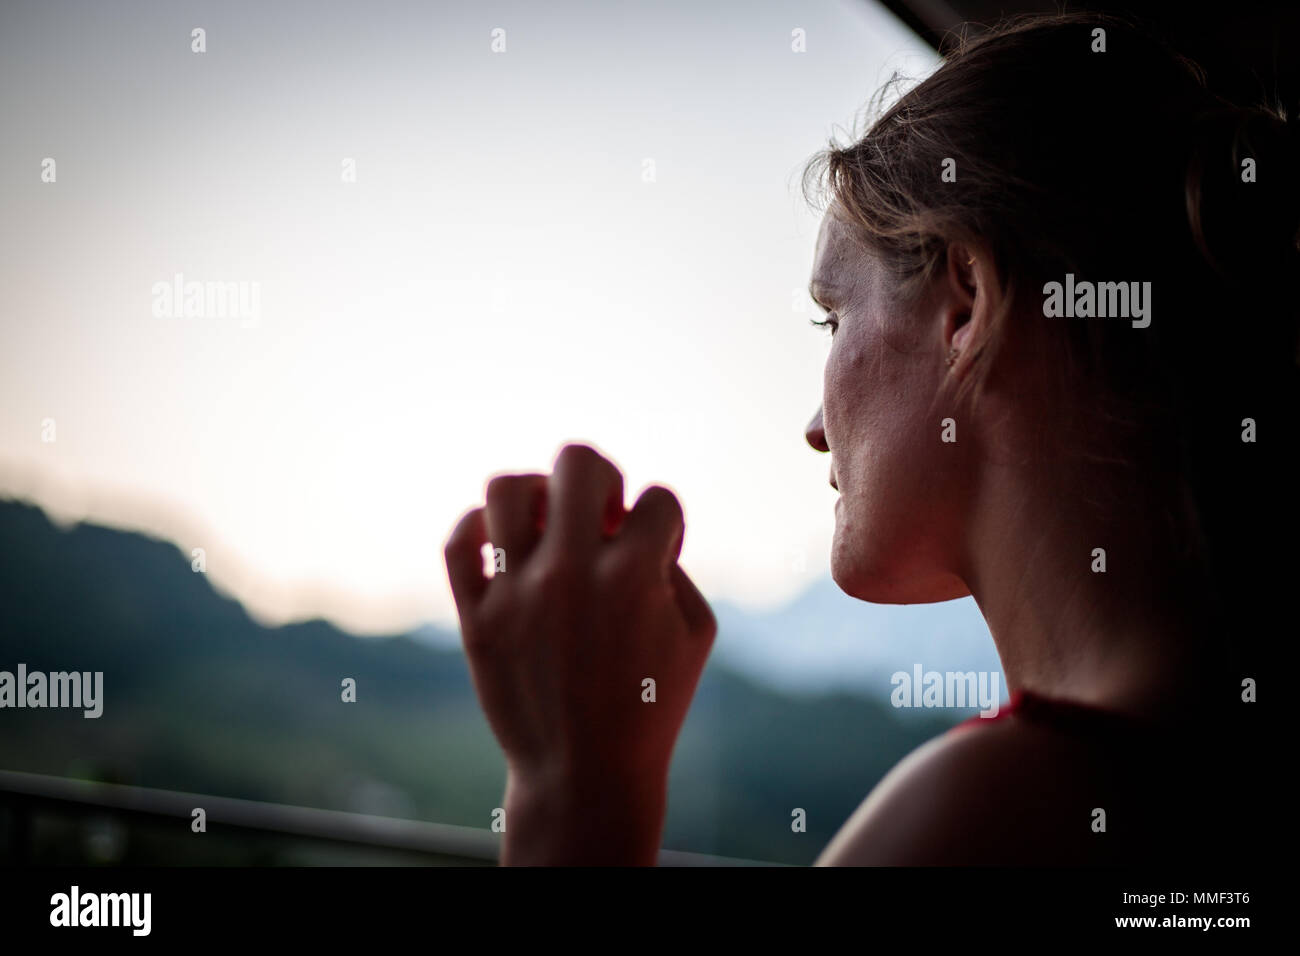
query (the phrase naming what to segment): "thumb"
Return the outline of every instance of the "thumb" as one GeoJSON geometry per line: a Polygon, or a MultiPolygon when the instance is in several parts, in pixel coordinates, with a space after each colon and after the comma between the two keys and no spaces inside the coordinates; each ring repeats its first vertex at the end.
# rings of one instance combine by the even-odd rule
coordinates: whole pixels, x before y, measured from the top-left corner
{"type": "Polygon", "coordinates": [[[678,605],[686,621],[691,634],[709,642],[716,636],[717,626],[715,617],[707,601],[679,564],[673,563],[670,573],[670,578],[678,605]]]}

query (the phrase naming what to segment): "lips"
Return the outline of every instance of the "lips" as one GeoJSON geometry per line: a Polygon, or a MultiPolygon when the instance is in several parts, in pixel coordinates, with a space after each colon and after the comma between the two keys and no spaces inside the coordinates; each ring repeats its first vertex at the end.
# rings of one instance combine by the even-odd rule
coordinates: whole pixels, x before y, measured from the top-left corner
{"type": "Polygon", "coordinates": [[[833,470],[832,472],[829,481],[831,487],[838,491],[838,485],[833,470]]]}

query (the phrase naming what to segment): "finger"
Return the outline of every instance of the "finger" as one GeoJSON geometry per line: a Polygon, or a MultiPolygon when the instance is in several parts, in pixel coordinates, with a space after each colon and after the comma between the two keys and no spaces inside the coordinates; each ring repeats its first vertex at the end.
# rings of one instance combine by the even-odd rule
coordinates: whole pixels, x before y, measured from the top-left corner
{"type": "Polygon", "coordinates": [[[707,601],[680,565],[674,563],[670,573],[670,579],[673,585],[679,607],[687,623],[690,633],[704,640],[712,641],[717,631],[716,619],[707,601]]]}
{"type": "Polygon", "coordinates": [[[486,491],[486,533],[493,547],[504,549],[508,569],[512,563],[516,568],[535,547],[541,536],[547,486],[547,476],[539,474],[499,475],[489,480],[486,491]]]}
{"type": "Polygon", "coordinates": [[[488,584],[483,567],[482,547],[487,541],[484,508],[476,508],[469,511],[462,517],[445,543],[444,552],[452,594],[463,626],[465,619],[477,604],[488,584]]]}
{"type": "Polygon", "coordinates": [[[550,483],[547,507],[547,525],[543,537],[554,542],[556,547],[564,550],[589,551],[597,545],[608,528],[616,507],[621,516],[624,492],[622,474],[615,465],[588,445],[570,444],[563,447],[557,457],[550,483]]]}
{"type": "Polygon", "coordinates": [[[653,485],[644,490],[627,516],[618,540],[627,546],[635,547],[643,553],[652,555],[663,569],[678,559],[684,536],[684,516],[676,495],[666,487],[653,485]]]}

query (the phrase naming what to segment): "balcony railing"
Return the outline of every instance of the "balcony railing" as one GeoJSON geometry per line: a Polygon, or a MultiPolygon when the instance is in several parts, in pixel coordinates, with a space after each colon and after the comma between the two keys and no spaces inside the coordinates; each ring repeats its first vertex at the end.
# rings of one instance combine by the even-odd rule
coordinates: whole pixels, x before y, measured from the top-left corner
{"type": "MultiPolygon", "coordinates": [[[[0,835],[0,858],[11,864],[62,862],[142,862],[131,842],[149,846],[143,862],[180,864],[212,862],[192,855],[191,850],[211,848],[192,842],[205,837],[237,840],[240,849],[225,856],[226,862],[319,862],[340,863],[403,862],[459,866],[495,865],[499,859],[500,835],[485,829],[89,781],[0,769],[0,810],[8,825],[0,835]],[[190,828],[194,808],[202,808],[206,816],[206,834],[194,834],[190,828]]],[[[661,849],[660,866],[764,866],[770,863],[661,849]]]]}

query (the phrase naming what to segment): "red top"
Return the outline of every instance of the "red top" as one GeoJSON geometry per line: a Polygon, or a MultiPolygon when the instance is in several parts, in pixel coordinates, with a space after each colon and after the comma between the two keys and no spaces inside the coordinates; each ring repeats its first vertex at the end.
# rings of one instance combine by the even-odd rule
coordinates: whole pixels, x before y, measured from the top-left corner
{"type": "MultiPolygon", "coordinates": [[[[1267,763],[1252,708],[1232,703],[1237,698],[1225,693],[1217,701],[1210,695],[1199,709],[1186,706],[1160,719],[1123,713],[1103,707],[1046,697],[1027,691],[1016,691],[992,718],[972,717],[954,726],[948,733],[958,733],[1013,716],[1053,730],[1090,751],[1078,765],[1089,779],[1075,779],[1063,792],[1045,784],[1036,791],[1048,800],[1071,799],[1072,787],[1086,786],[1098,796],[1080,806],[1114,806],[1120,841],[1106,848],[1090,839],[1075,847],[1088,861],[1110,863],[1168,863],[1207,865],[1207,861],[1234,865],[1273,838],[1278,816],[1263,812],[1273,797],[1242,785],[1236,774],[1224,773],[1206,763],[1206,755],[1228,754],[1248,767],[1267,763]],[[1206,826],[1206,807],[1214,808],[1215,825],[1206,826]]],[[[1023,769],[1026,776],[1038,772],[1031,764],[1023,769]]],[[[1060,808],[1044,810],[1050,820],[1060,808]]],[[[1013,779],[1004,782],[1013,788],[1021,781],[1013,779]]],[[[1079,825],[1076,829],[1091,836],[1091,832],[1079,825]]]]}
{"type": "Polygon", "coordinates": [[[1128,730],[1145,725],[1142,719],[1092,705],[1046,697],[1020,688],[1012,693],[1007,704],[994,715],[987,717],[976,715],[954,726],[951,731],[984,725],[1011,715],[1056,725],[1066,729],[1096,731],[1100,729],[1113,731],[1128,730]]]}

